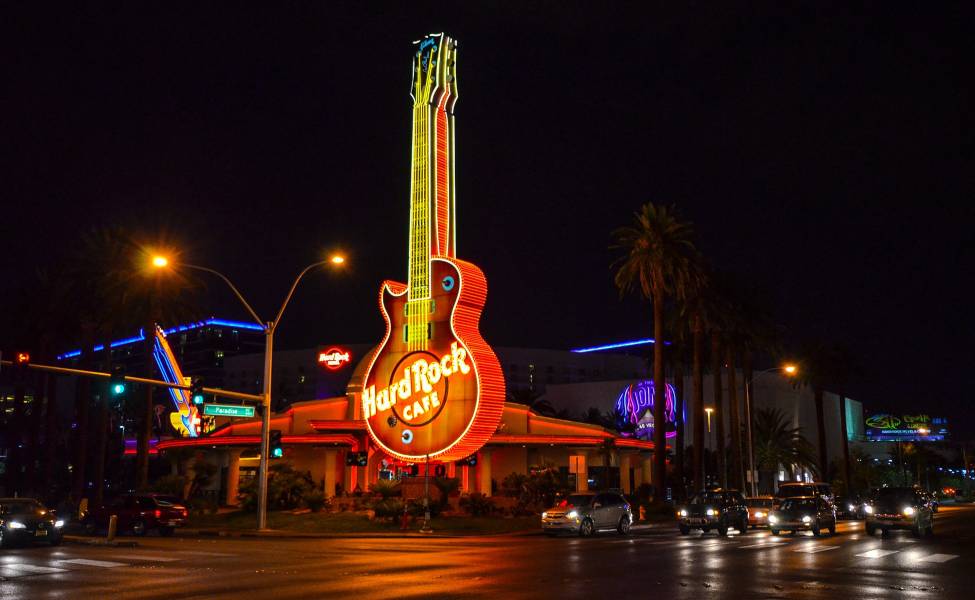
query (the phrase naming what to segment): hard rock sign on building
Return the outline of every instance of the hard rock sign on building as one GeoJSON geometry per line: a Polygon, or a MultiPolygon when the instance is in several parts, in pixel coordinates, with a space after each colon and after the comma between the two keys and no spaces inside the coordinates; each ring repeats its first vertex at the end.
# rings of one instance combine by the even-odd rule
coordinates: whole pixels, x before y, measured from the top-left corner
{"type": "Polygon", "coordinates": [[[380,289],[380,307],[387,326],[384,339],[363,363],[364,369],[350,382],[350,392],[360,392],[360,411],[373,441],[387,454],[408,462],[456,460],[476,452],[495,433],[504,405],[504,380],[495,354],[479,333],[478,324],[488,289],[481,269],[456,257],[456,214],[454,172],[454,106],[458,98],[456,72],[457,42],[443,34],[433,34],[415,43],[412,90],[413,109],[412,160],[407,284],[385,280],[380,289]]]}

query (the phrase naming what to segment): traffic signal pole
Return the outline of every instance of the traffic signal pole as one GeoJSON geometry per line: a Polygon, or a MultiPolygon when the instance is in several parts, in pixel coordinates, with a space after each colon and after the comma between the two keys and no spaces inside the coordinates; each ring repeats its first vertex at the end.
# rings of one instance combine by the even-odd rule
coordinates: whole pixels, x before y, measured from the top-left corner
{"type": "Polygon", "coordinates": [[[265,326],[265,354],[263,383],[261,437],[258,488],[258,521],[257,526],[258,530],[267,530],[267,496],[270,426],[271,398],[273,346],[273,338],[276,322],[268,322],[265,326]]]}
{"type": "MultiPolygon", "coordinates": [[[[30,363],[27,368],[39,371],[86,377],[109,379],[113,377],[112,373],[30,363]]],[[[203,387],[204,393],[215,396],[260,403],[265,399],[263,395],[250,394],[215,388],[203,387]]],[[[186,390],[192,390],[191,386],[170,383],[165,381],[126,375],[122,379],[127,382],[138,383],[153,386],[186,390]]],[[[13,361],[4,360],[0,362],[3,366],[14,366],[13,361]]]]}

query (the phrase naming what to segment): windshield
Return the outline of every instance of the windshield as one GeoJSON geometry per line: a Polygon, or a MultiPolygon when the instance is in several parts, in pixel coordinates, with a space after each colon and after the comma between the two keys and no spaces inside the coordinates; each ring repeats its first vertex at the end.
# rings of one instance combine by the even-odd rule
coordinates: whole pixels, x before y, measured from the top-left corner
{"type": "Polygon", "coordinates": [[[793,500],[787,500],[782,503],[781,510],[785,511],[798,510],[814,510],[816,507],[816,499],[795,499],[793,500]]]}
{"type": "Polygon", "coordinates": [[[746,501],[746,506],[754,508],[768,508],[772,506],[772,498],[747,498],[746,501]]]}
{"type": "Polygon", "coordinates": [[[174,496],[155,496],[156,503],[160,506],[167,507],[175,505],[182,505],[183,501],[178,498],[174,496]]]}
{"type": "Polygon", "coordinates": [[[715,493],[700,493],[693,496],[690,502],[691,505],[697,505],[714,504],[720,502],[720,495],[715,493]]]}
{"type": "Polygon", "coordinates": [[[914,493],[912,489],[896,488],[882,488],[877,490],[876,497],[877,501],[882,501],[913,502],[914,498],[914,493]]]}
{"type": "Polygon", "coordinates": [[[810,485],[790,485],[781,487],[776,495],[778,498],[785,498],[803,496],[812,496],[816,495],[816,490],[814,486],[810,485]]]}
{"type": "Polygon", "coordinates": [[[27,514],[37,512],[44,509],[43,505],[35,500],[18,500],[16,501],[4,501],[0,510],[4,514],[27,514]]]}
{"type": "Polygon", "coordinates": [[[580,495],[571,495],[567,497],[565,501],[563,501],[562,506],[587,507],[591,505],[595,496],[579,494],[580,495]]]}

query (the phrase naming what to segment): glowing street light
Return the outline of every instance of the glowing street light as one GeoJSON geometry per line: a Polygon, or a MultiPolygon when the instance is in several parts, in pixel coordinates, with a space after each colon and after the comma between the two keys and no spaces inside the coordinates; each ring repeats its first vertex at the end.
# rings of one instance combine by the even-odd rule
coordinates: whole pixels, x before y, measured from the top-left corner
{"type": "Polygon", "coordinates": [[[705,407],[704,409],[707,415],[707,423],[708,431],[710,434],[711,430],[711,417],[712,413],[716,410],[712,407],[705,407]]]}
{"type": "Polygon", "coordinates": [[[782,369],[785,373],[789,375],[795,375],[798,371],[798,367],[793,364],[787,364],[782,367],[782,369]]]}
{"type": "MultiPolygon", "coordinates": [[[[347,259],[341,254],[335,254],[328,258],[310,264],[298,274],[274,319],[269,321],[263,321],[257,314],[239,291],[227,277],[214,269],[180,262],[173,266],[206,272],[217,276],[227,284],[242,303],[255,322],[263,328],[265,335],[265,358],[263,386],[263,400],[260,459],[258,477],[258,530],[266,529],[267,515],[268,460],[270,453],[270,419],[272,376],[273,339],[275,330],[301,279],[310,271],[321,266],[343,266],[347,259]]],[[[160,268],[168,266],[169,262],[165,257],[158,255],[152,258],[153,267],[160,268]]]]}
{"type": "Polygon", "coordinates": [[[745,398],[746,426],[747,446],[749,465],[749,476],[752,496],[757,496],[757,474],[754,464],[754,456],[751,409],[751,392],[752,382],[760,376],[768,373],[781,371],[791,378],[798,374],[798,366],[792,363],[787,363],[779,367],[775,367],[761,371],[755,374],[753,378],[745,381],[745,398]]]}

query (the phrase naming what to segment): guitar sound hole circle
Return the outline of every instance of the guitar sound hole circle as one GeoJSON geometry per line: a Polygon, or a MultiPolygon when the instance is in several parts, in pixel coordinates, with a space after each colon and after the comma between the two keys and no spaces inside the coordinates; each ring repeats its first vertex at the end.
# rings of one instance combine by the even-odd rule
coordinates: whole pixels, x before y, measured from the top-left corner
{"type": "Polygon", "coordinates": [[[441,283],[444,290],[449,292],[455,287],[456,283],[454,277],[448,275],[443,278],[441,283]]]}
{"type": "Polygon", "coordinates": [[[410,444],[413,440],[414,436],[412,430],[406,429],[401,433],[401,438],[404,444],[410,444]]]}
{"type": "MultiPolygon", "coordinates": [[[[442,384],[443,388],[442,394],[438,393],[440,405],[432,414],[429,419],[421,422],[410,421],[403,418],[402,413],[398,410],[397,405],[393,405],[391,409],[396,419],[405,425],[413,427],[420,427],[428,424],[437,418],[446,405],[449,391],[449,383],[447,377],[442,377],[438,385],[442,384]]],[[[433,361],[438,362],[440,358],[428,351],[417,351],[406,355],[398,361],[391,372],[388,385],[392,385],[398,374],[402,365],[408,359],[416,357],[419,355],[427,357],[433,361]]]]}

